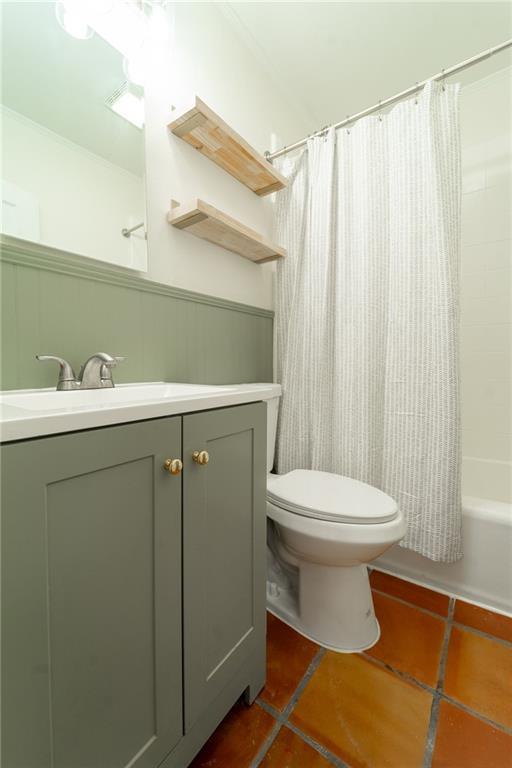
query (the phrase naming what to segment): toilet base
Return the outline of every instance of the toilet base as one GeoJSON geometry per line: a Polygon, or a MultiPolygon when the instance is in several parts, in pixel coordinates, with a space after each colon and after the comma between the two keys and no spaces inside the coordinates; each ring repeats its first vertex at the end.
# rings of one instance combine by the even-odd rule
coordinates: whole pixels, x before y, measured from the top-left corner
{"type": "MultiPolygon", "coordinates": [[[[347,653],[363,651],[376,644],[380,636],[380,629],[374,610],[367,569],[365,565],[341,567],[324,566],[313,563],[302,562],[298,570],[298,584],[285,578],[267,581],[267,606],[269,611],[307,638],[333,651],[347,653]]],[[[277,575],[272,572],[271,579],[277,575]]]]}

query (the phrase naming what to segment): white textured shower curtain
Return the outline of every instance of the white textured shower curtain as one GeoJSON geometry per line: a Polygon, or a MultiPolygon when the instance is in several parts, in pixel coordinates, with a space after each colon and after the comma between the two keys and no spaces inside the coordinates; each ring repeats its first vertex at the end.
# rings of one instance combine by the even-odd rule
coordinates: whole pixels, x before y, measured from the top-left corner
{"type": "Polygon", "coordinates": [[[395,498],[408,520],[408,532],[401,544],[436,561],[452,562],[461,556],[460,456],[458,370],[458,275],[460,212],[458,86],[429,83],[416,99],[398,104],[387,116],[363,118],[349,130],[330,131],[323,137],[312,139],[299,157],[276,160],[276,165],[289,179],[289,187],[276,196],[277,241],[288,249],[288,257],[278,263],[276,321],[276,374],[283,387],[277,450],[278,473],[302,467],[339,473],[372,484],[395,498]]]}

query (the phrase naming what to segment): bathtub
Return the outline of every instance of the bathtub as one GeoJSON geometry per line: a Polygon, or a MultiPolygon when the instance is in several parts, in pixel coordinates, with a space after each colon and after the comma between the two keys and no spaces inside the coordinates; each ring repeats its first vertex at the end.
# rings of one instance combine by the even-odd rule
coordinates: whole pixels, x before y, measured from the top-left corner
{"type": "Polygon", "coordinates": [[[464,558],[453,564],[436,563],[396,544],[372,564],[378,569],[492,609],[504,613],[512,614],[512,504],[466,496],[463,500],[463,540],[464,558]]]}

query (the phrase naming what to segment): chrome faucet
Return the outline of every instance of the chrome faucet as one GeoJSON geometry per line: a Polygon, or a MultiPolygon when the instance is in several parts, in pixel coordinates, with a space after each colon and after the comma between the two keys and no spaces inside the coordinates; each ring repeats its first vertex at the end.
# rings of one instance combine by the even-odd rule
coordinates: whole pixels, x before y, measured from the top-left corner
{"type": "Polygon", "coordinates": [[[59,366],[59,376],[56,389],[62,391],[67,391],[81,389],[88,389],[111,388],[115,386],[112,376],[112,368],[119,362],[123,361],[125,357],[114,357],[104,352],[100,352],[92,355],[81,367],[78,377],[75,376],[73,369],[69,363],[62,358],[51,355],[36,355],[36,358],[41,361],[50,360],[58,362],[59,366]]]}

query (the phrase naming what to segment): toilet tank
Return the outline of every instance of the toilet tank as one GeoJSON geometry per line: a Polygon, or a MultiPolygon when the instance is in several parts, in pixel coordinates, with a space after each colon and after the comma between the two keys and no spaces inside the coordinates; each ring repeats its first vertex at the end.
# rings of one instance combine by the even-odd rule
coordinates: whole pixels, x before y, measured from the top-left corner
{"type": "Polygon", "coordinates": [[[272,383],[268,384],[259,383],[248,385],[236,385],[240,387],[249,386],[252,388],[256,387],[261,388],[261,395],[258,399],[265,401],[267,404],[267,473],[271,472],[274,461],[277,426],[279,401],[282,392],[281,385],[272,383]]]}
{"type": "Polygon", "coordinates": [[[279,401],[281,392],[279,390],[279,394],[270,397],[266,400],[267,404],[267,474],[271,472],[274,463],[276,439],[279,401]]]}

